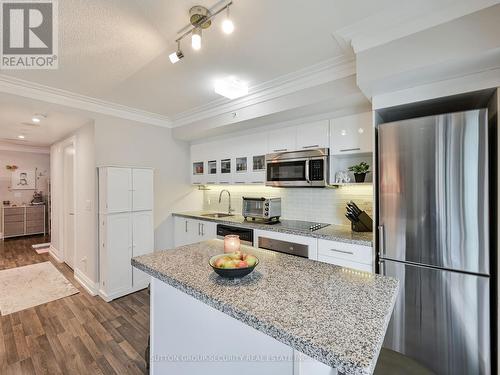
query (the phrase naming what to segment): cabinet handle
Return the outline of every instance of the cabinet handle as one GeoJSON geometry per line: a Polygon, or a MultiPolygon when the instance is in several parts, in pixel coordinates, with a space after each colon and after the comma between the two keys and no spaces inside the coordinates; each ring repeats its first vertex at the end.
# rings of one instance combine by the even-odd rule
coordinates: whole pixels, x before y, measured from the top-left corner
{"type": "Polygon", "coordinates": [[[352,148],[350,149],[343,149],[339,151],[341,152],[345,152],[354,151],[358,151],[362,149],[358,148],[352,148]]]}
{"type": "Polygon", "coordinates": [[[201,236],[204,236],[204,224],[201,224],[201,236]]]}
{"type": "Polygon", "coordinates": [[[201,223],[198,223],[198,235],[201,235],[201,223]]]}
{"type": "Polygon", "coordinates": [[[303,149],[314,148],[319,148],[319,145],[315,144],[317,145],[304,146],[302,147],[303,149]]]}
{"type": "Polygon", "coordinates": [[[287,151],[286,147],[285,149],[276,149],[272,151],[274,152],[282,152],[287,151]]]}
{"type": "Polygon", "coordinates": [[[335,249],[330,249],[330,251],[341,253],[345,254],[354,255],[354,253],[350,251],[341,250],[335,249]]]}
{"type": "Polygon", "coordinates": [[[253,181],[252,184],[262,184],[265,182],[263,181],[253,181]]]}
{"type": "Polygon", "coordinates": [[[185,220],[185,231],[187,234],[188,230],[188,222],[189,221],[185,220]]]}

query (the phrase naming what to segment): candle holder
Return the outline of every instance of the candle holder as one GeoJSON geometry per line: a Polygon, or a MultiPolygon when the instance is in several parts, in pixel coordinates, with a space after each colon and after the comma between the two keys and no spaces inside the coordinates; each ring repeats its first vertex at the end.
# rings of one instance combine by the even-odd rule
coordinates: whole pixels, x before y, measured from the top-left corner
{"type": "Polygon", "coordinates": [[[224,253],[232,253],[240,250],[240,239],[239,235],[227,235],[225,236],[224,237],[224,253]]]}

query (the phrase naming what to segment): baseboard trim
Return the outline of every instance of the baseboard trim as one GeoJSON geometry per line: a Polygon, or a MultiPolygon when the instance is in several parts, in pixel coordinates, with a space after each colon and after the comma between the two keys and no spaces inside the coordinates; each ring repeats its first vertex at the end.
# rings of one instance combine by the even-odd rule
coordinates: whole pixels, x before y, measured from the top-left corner
{"type": "Polygon", "coordinates": [[[99,293],[98,291],[99,296],[107,302],[111,302],[113,300],[124,296],[129,294],[134,293],[147,288],[149,284],[149,280],[148,282],[146,282],[131,288],[125,289],[109,294],[106,293],[103,289],[99,289],[99,293]]]}
{"type": "Polygon", "coordinates": [[[63,261],[55,254],[58,254],[59,253],[57,249],[51,244],[49,248],[49,255],[55,259],[58,263],[63,263],[63,261]]]}
{"type": "Polygon", "coordinates": [[[98,294],[98,283],[94,282],[88,278],[85,274],[79,270],[75,268],[74,271],[74,278],[90,295],[95,296],[98,294]]]}

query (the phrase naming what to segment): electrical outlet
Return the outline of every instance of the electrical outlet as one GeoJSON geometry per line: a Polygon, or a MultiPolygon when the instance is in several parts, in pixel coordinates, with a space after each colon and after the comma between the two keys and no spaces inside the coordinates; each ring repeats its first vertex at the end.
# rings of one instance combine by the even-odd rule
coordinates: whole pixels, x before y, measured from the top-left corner
{"type": "Polygon", "coordinates": [[[82,262],[84,266],[84,270],[87,271],[87,257],[83,257],[82,259],[81,257],[81,264],[82,262]]]}

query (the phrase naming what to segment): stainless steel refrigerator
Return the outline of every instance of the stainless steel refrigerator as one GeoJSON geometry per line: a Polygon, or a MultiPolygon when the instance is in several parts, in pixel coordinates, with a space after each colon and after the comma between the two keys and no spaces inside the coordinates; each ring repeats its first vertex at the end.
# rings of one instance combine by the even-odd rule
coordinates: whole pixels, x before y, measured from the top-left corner
{"type": "Polygon", "coordinates": [[[410,357],[437,374],[491,374],[491,344],[490,287],[490,239],[488,130],[487,111],[483,109],[407,120],[378,125],[377,178],[379,272],[400,279],[400,292],[384,343],[385,347],[410,357]]]}

